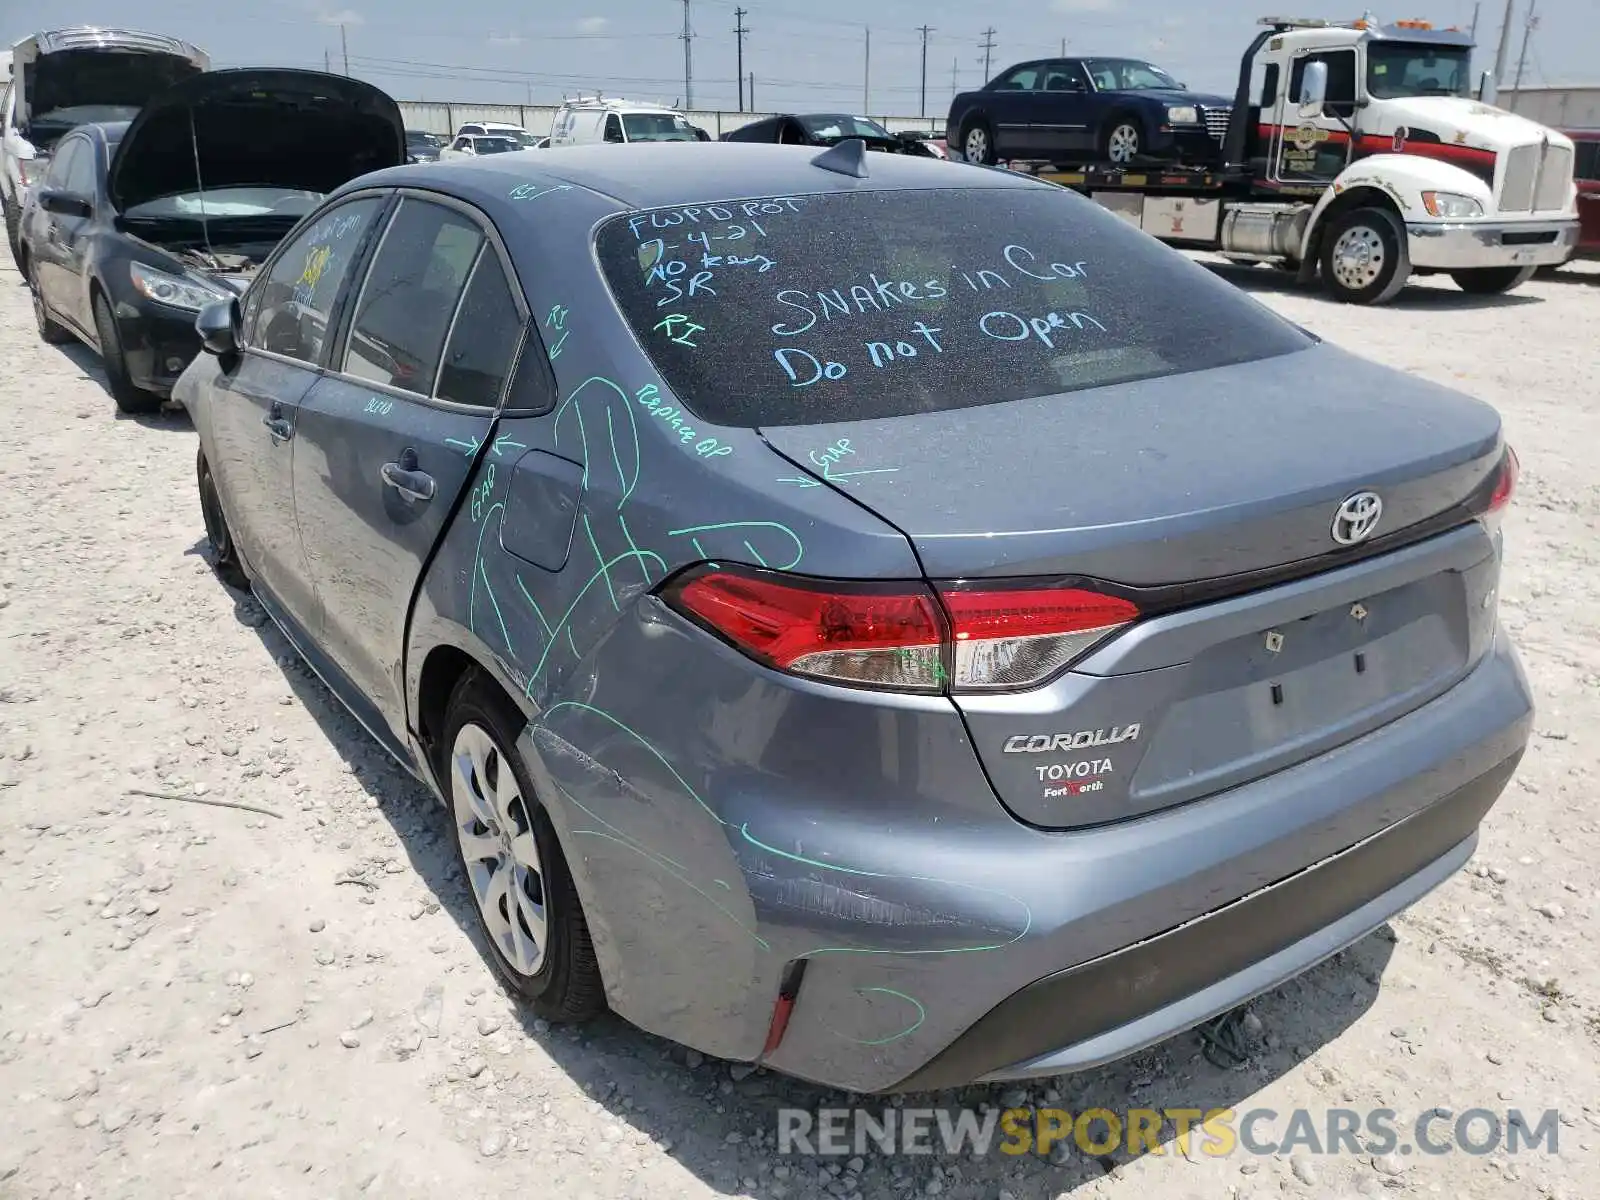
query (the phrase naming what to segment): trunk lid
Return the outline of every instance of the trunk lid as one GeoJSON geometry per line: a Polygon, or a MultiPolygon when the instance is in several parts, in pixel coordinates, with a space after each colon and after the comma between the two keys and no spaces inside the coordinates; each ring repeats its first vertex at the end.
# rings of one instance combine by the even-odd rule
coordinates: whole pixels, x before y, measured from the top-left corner
{"type": "Polygon", "coordinates": [[[326,194],[359,175],[406,162],[404,123],[397,103],[380,89],[357,79],[320,72],[280,68],[247,68],[209,72],[181,83],[152,100],[130,124],[112,161],[108,182],[111,199],[120,212],[159,198],[232,188],[281,188],[326,194]]]}
{"type": "Polygon", "coordinates": [[[997,792],[1016,817],[1047,828],[1076,827],[1121,819],[1204,796],[1307,759],[1409,712],[1457,682],[1490,644],[1498,560],[1491,537],[1463,508],[1493,475],[1503,450],[1498,414],[1488,405],[1324,345],[1251,363],[1037,399],[882,420],[762,428],[768,442],[815,484],[841,490],[904,532],[933,581],[1079,577],[1119,586],[1148,615],[1052,681],[1023,692],[954,695],[997,792]],[[1364,489],[1380,495],[1383,509],[1370,540],[1348,548],[1331,533],[1341,501],[1364,489]]]}

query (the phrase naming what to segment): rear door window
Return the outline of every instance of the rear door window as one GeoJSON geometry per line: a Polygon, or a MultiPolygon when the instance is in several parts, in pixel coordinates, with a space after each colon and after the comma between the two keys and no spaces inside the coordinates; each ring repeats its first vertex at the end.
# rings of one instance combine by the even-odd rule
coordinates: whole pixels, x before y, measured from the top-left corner
{"type": "Polygon", "coordinates": [[[499,258],[491,246],[485,245],[479,254],[450,331],[435,391],[436,398],[460,404],[493,409],[497,406],[518,351],[525,326],[499,258]]]}
{"type": "Polygon", "coordinates": [[[744,426],[821,423],[950,410],[1196,371],[1293,352],[1314,343],[1307,334],[1203,268],[1066,188],[1022,187],[871,191],[716,203],[619,215],[596,235],[603,273],[634,334],[677,399],[706,422],[744,426]]]}
{"type": "Polygon", "coordinates": [[[384,232],[358,300],[343,367],[346,374],[424,396],[432,395],[445,341],[484,236],[476,223],[458,210],[406,196],[384,232]]]}

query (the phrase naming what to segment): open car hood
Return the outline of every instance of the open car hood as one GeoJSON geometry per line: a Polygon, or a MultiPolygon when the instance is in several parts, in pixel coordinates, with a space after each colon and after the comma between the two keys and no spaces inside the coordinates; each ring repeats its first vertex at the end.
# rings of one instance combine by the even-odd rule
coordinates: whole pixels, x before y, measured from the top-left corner
{"type": "Polygon", "coordinates": [[[373,85],[346,76],[284,68],[240,68],[203,73],[173,86],[149,102],[129,126],[112,161],[108,181],[109,196],[119,211],[166,196],[231,187],[270,186],[327,193],[360,175],[406,162],[404,121],[395,100],[373,85]]]}

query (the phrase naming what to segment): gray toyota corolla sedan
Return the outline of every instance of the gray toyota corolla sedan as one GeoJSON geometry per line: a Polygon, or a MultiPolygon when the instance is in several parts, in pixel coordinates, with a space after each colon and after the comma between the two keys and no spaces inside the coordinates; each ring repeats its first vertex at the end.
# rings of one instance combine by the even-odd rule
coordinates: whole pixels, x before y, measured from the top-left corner
{"type": "Polygon", "coordinates": [[[539,1015],[574,1021],[608,1007],[645,1029],[711,1053],[866,1093],[1048,1075],[1099,1064],[1209,1020],[1356,941],[1458,870],[1524,750],[1533,711],[1527,682],[1496,615],[1502,519],[1517,469],[1493,408],[1330,347],[1073,192],[999,170],[865,152],[848,142],[828,150],[752,145],[594,147],[389,170],[346,185],[286,239],[243,297],[201,314],[207,348],[178,388],[198,427],[200,504],[219,571],[252,591],[331,689],[445,803],[496,968],[539,1015]]]}

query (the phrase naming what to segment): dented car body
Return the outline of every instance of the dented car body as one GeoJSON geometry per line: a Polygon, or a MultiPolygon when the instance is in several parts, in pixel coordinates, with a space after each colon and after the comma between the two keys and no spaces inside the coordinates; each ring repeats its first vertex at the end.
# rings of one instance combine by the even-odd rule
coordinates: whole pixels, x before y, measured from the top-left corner
{"type": "Polygon", "coordinates": [[[776,146],[604,147],[385,171],[343,189],[282,246],[241,300],[201,314],[210,349],[179,384],[201,436],[201,498],[218,565],[247,584],[333,691],[447,806],[496,969],[540,1011],[573,1019],[604,1001],[639,1027],[710,1053],[865,1093],[1062,1073],[1106,1062],[1196,1026],[1350,946],[1458,870],[1523,753],[1533,712],[1528,685],[1496,613],[1501,531],[1516,466],[1491,407],[1325,345],[1081,197],[1009,173],[853,149],[848,143],[815,156],[776,146]],[[381,299],[399,287],[409,299],[403,321],[381,299]]]}

